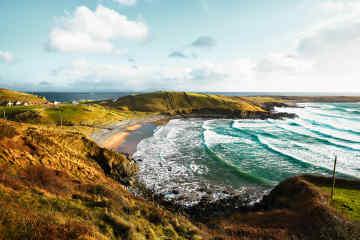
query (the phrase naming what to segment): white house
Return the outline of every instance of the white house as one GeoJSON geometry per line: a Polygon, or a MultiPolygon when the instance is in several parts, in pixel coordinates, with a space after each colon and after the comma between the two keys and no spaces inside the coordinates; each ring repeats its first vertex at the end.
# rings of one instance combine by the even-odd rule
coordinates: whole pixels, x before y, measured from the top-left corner
{"type": "Polygon", "coordinates": [[[62,102],[54,101],[53,104],[56,105],[60,104],[62,102]]]}
{"type": "Polygon", "coordinates": [[[29,106],[29,103],[26,102],[22,105],[26,106],[29,106]]]}
{"type": "Polygon", "coordinates": [[[16,104],[18,106],[20,106],[22,103],[19,101],[17,101],[16,104]]]}
{"type": "Polygon", "coordinates": [[[72,105],[77,105],[80,104],[76,101],[72,101],[72,105]]]}
{"type": "Polygon", "coordinates": [[[9,101],[7,104],[8,107],[11,107],[15,104],[9,101]]]}

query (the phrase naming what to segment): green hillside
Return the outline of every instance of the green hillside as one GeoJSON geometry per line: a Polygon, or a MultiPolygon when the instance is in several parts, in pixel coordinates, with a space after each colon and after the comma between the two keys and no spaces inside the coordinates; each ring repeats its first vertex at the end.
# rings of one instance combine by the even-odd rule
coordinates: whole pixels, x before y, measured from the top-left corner
{"type": "Polygon", "coordinates": [[[160,92],[132,95],[119,98],[116,103],[118,107],[128,110],[135,111],[168,113],[172,114],[179,113],[188,113],[205,110],[215,110],[221,113],[221,110],[234,111],[259,112],[265,111],[258,105],[240,98],[221,96],[209,94],[178,92],[168,92],[160,91],[160,92]]]}
{"type": "Polygon", "coordinates": [[[25,102],[32,105],[39,104],[43,104],[47,102],[47,101],[45,98],[30,94],[14,91],[6,89],[0,88],[0,105],[3,105],[8,103],[9,102],[16,102],[18,101],[22,103],[26,103],[25,102]]]}

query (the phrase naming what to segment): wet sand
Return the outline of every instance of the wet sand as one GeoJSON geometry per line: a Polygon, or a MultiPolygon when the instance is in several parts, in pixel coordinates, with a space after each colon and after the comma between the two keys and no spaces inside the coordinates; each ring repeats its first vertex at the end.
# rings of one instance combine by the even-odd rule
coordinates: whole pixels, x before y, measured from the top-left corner
{"type": "Polygon", "coordinates": [[[128,131],[134,131],[142,127],[142,124],[135,124],[135,125],[127,127],[128,128],[124,128],[128,131]]]}
{"type": "Polygon", "coordinates": [[[153,123],[145,123],[138,128],[130,133],[130,135],[125,138],[114,150],[114,151],[119,152],[126,153],[130,155],[134,154],[137,150],[137,145],[144,139],[152,136],[154,132],[157,127],[158,126],[153,123]]]}
{"type": "Polygon", "coordinates": [[[112,136],[103,143],[103,147],[110,150],[114,150],[117,146],[121,145],[124,140],[131,134],[127,132],[120,132],[122,133],[118,133],[112,136]]]}
{"type": "Polygon", "coordinates": [[[152,135],[158,124],[160,122],[166,123],[170,117],[166,116],[157,116],[153,117],[140,119],[126,120],[103,127],[101,132],[95,133],[88,136],[92,139],[102,147],[119,152],[127,153],[132,154],[136,151],[136,147],[139,142],[143,139],[152,135]]]}

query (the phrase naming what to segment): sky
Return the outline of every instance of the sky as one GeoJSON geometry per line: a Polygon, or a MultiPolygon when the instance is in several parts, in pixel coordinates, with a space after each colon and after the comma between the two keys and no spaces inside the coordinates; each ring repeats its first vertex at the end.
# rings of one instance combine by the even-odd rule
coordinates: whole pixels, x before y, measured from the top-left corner
{"type": "Polygon", "coordinates": [[[23,0],[0,0],[0,87],[24,91],[141,91],[164,90],[189,91],[234,91],[341,92],[360,92],[360,0],[225,0],[65,0],[57,1],[39,0],[35,1],[23,0]]]}

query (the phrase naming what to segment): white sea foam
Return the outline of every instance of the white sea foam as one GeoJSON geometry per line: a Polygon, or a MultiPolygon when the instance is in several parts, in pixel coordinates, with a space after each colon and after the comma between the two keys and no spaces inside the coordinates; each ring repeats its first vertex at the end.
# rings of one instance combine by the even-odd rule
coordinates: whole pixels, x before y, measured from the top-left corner
{"type": "MultiPolygon", "coordinates": [[[[359,165],[360,161],[360,136],[357,132],[360,128],[360,123],[349,105],[323,104],[306,103],[301,105],[305,108],[279,108],[278,111],[284,111],[297,114],[300,118],[284,120],[223,120],[219,119],[211,120],[192,119],[188,120],[172,120],[168,124],[157,129],[153,136],[140,142],[138,150],[134,155],[135,159],[141,159],[139,179],[149,186],[170,198],[176,199],[180,196],[187,196],[185,202],[198,201],[205,194],[198,189],[210,188],[220,190],[225,188],[220,183],[213,180],[222,176],[210,176],[215,172],[221,175],[222,167],[220,172],[213,169],[216,162],[212,157],[217,156],[225,163],[252,177],[264,179],[274,184],[289,176],[296,174],[308,173],[329,174],[333,166],[333,155],[338,154],[338,172],[353,176],[360,177],[359,165]],[[181,194],[174,194],[172,189],[177,189],[181,194]],[[205,144],[210,151],[205,150],[205,144]]],[[[219,193],[215,191],[211,195],[215,198],[219,193]]],[[[355,104],[354,109],[360,107],[355,104]]]]}

